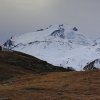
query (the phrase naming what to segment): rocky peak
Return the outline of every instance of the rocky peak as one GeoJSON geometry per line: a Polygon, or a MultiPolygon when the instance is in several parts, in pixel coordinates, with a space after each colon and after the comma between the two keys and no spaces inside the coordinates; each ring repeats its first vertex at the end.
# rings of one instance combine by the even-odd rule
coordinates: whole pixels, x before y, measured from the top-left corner
{"type": "Polygon", "coordinates": [[[10,39],[6,41],[3,45],[4,45],[4,47],[10,48],[14,46],[14,42],[12,40],[12,36],[10,39]]]}
{"type": "Polygon", "coordinates": [[[65,38],[64,31],[66,29],[63,28],[63,24],[61,25],[59,25],[58,29],[53,31],[51,34],[51,36],[57,37],[55,36],[57,36],[64,39],[65,38]]]}

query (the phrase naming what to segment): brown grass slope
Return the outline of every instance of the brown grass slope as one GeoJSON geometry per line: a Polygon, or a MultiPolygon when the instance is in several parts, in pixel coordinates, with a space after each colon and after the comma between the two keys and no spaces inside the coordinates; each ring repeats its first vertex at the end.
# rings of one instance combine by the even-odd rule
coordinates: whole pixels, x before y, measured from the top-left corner
{"type": "Polygon", "coordinates": [[[31,74],[23,75],[24,76],[19,76],[5,83],[0,83],[0,100],[100,100],[100,71],[88,71],[86,72],[55,72],[44,74],[34,74],[34,75],[30,73],[31,74]]]}
{"type": "MultiPolygon", "coordinates": [[[[41,63],[42,61],[38,59],[28,55],[26,57],[26,54],[4,52],[0,52],[0,100],[100,100],[100,71],[94,71],[78,72],[50,72],[50,74],[48,70],[41,70],[41,66],[37,69],[36,67],[37,67],[41,65],[42,67],[45,66],[47,67],[47,65],[43,64],[41,63]],[[29,62],[35,70],[30,68],[28,70],[27,65],[29,62]],[[19,63],[20,61],[25,62],[25,64],[19,63]],[[45,72],[43,73],[42,73],[40,72],[43,71],[45,72]],[[40,70],[39,72],[36,70],[40,70]],[[35,71],[35,75],[34,72],[34,70],[35,71]],[[6,58],[8,59],[3,59],[6,58]],[[31,62],[32,61],[34,62],[31,62]]],[[[52,65],[48,65],[49,66],[51,66],[52,65]]],[[[45,63],[47,64],[46,61],[45,63]]],[[[57,71],[57,69],[55,70],[57,71]]],[[[51,68],[52,70],[52,67],[51,68]]]]}

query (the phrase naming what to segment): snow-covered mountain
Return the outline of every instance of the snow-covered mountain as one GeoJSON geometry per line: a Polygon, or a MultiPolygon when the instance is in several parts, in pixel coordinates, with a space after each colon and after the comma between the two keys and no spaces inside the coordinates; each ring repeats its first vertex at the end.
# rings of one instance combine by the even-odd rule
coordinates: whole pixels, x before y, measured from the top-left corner
{"type": "Polygon", "coordinates": [[[65,67],[71,67],[74,69],[79,71],[83,69],[88,63],[93,61],[96,59],[100,58],[100,45],[93,45],[93,42],[84,35],[85,34],[80,33],[76,27],[69,27],[68,25],[64,25],[62,24],[60,25],[52,25],[44,29],[36,30],[38,31],[23,34],[14,36],[12,37],[8,40],[4,44],[5,47],[10,48],[14,50],[20,51],[34,56],[41,59],[46,61],[54,65],[65,67]]]}

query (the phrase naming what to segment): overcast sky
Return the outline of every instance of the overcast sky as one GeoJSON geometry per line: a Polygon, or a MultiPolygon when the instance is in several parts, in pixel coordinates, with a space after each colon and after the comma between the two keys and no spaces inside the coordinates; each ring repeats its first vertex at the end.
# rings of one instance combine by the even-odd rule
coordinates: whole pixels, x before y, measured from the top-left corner
{"type": "Polygon", "coordinates": [[[90,38],[93,39],[99,37],[100,37],[100,0],[0,0],[0,42],[2,43],[13,34],[18,34],[30,32],[35,30],[36,29],[44,27],[52,24],[56,24],[61,23],[68,24],[71,26],[75,26],[79,28],[80,32],[84,33],[86,35],[90,38]]]}

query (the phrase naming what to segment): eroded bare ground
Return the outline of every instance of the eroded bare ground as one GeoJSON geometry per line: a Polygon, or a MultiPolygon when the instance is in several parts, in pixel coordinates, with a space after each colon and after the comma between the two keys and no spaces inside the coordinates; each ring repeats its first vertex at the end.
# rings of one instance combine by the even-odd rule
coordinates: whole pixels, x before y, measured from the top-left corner
{"type": "Polygon", "coordinates": [[[37,74],[29,74],[16,76],[15,78],[8,79],[8,81],[1,83],[0,84],[0,100],[100,100],[100,71],[89,71],[85,72],[55,72],[51,73],[37,74]]]}

